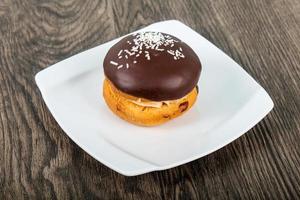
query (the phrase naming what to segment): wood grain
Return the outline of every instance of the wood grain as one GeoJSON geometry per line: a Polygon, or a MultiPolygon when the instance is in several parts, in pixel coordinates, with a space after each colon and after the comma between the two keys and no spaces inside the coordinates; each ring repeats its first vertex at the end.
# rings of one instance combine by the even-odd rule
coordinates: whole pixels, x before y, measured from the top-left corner
{"type": "Polygon", "coordinates": [[[241,0],[163,1],[148,0],[106,1],[84,1],[66,0],[56,1],[42,0],[0,0],[0,199],[238,199],[300,199],[300,36],[300,0],[261,0],[245,1],[241,0]],[[71,141],[63,132],[50,114],[43,101],[34,81],[34,75],[39,71],[65,58],[157,21],[175,18],[187,24],[215,44],[240,64],[269,92],[275,103],[273,111],[262,121],[242,137],[213,154],[176,168],[164,171],[151,173],[135,177],[125,177],[109,169],[92,158],[71,141]]]}

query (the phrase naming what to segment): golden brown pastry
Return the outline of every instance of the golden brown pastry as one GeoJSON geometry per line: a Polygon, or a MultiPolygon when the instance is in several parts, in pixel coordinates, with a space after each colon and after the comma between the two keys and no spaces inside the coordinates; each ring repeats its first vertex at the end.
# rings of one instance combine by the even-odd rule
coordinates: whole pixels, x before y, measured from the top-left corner
{"type": "Polygon", "coordinates": [[[155,102],[140,98],[128,95],[122,92],[115,87],[109,80],[105,79],[103,86],[103,95],[106,102],[110,109],[117,115],[123,119],[127,121],[137,125],[148,126],[152,126],[161,124],[169,120],[179,116],[185,112],[190,109],[196,100],[197,96],[197,89],[195,88],[189,93],[184,97],[177,100],[169,101],[165,101],[155,102]]]}

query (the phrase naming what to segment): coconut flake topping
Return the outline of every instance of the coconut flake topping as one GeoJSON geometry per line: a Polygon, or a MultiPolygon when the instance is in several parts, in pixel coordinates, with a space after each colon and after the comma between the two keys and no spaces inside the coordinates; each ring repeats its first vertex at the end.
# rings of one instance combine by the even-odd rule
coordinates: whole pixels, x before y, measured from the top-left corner
{"type": "MultiPolygon", "coordinates": [[[[127,70],[130,66],[130,65],[127,61],[128,57],[135,56],[133,63],[137,63],[137,62],[136,58],[142,55],[148,60],[150,61],[151,59],[151,54],[149,51],[151,48],[151,51],[161,51],[159,52],[165,51],[172,56],[174,60],[178,60],[185,57],[182,51],[182,49],[180,46],[178,49],[174,49],[174,44],[180,42],[169,35],[165,35],[159,32],[140,32],[138,33],[133,34],[134,37],[133,37],[132,41],[127,40],[127,44],[133,45],[128,49],[122,49],[119,51],[117,56],[119,60],[125,57],[126,61],[125,65],[127,70]]],[[[121,69],[124,65],[119,65],[114,61],[110,61],[111,65],[117,66],[117,69],[121,69]]]]}

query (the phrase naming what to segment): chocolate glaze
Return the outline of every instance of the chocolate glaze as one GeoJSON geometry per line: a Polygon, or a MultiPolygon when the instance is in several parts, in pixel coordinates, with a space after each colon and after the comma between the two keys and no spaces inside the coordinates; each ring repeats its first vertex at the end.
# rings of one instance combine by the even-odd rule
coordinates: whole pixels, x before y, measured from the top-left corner
{"type": "Polygon", "coordinates": [[[193,50],[186,44],[175,37],[167,34],[154,32],[147,32],[149,33],[162,34],[164,38],[170,39],[172,43],[165,43],[156,46],[157,49],[146,48],[145,44],[139,51],[131,51],[133,46],[136,46],[134,40],[136,40],[137,35],[130,35],[122,39],[110,48],[104,60],[104,72],[106,77],[121,91],[130,95],[155,101],[172,100],[181,98],[190,92],[196,85],[199,79],[201,68],[201,64],[199,59],[193,50]],[[176,56],[175,51],[180,55],[176,56]]]}

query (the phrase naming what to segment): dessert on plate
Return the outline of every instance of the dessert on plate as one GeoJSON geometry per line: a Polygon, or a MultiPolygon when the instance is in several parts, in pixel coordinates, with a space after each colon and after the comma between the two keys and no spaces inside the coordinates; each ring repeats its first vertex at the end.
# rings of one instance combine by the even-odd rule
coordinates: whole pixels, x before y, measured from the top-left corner
{"type": "Polygon", "coordinates": [[[144,126],[152,126],[161,124],[181,115],[190,109],[196,101],[198,93],[197,83],[201,72],[201,64],[199,59],[195,52],[185,43],[179,39],[171,35],[159,32],[148,31],[136,33],[125,37],[110,48],[104,60],[103,66],[104,66],[105,79],[103,85],[103,96],[109,108],[117,115],[121,118],[133,124],[144,126]]]}

